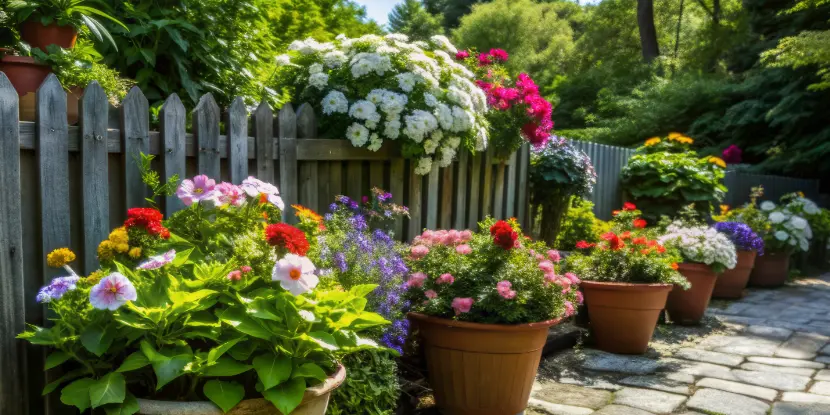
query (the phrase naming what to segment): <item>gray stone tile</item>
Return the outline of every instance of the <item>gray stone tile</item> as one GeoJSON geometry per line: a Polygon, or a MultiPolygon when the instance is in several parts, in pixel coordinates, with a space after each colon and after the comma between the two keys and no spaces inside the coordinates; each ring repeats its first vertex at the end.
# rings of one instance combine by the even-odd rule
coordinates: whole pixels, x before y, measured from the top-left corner
{"type": "Polygon", "coordinates": [[[784,391],[801,391],[805,390],[807,385],[811,379],[805,376],[790,374],[741,370],[733,370],[732,373],[735,377],[737,381],[784,391]]]}
{"type": "Polygon", "coordinates": [[[830,381],[820,381],[815,383],[810,387],[809,392],[815,394],[821,395],[830,396],[830,381]]]}
{"type": "Polygon", "coordinates": [[[744,356],[728,354],[693,348],[684,348],[677,351],[674,356],[680,358],[728,366],[738,366],[743,362],[744,356]]]}
{"type": "Polygon", "coordinates": [[[816,369],[823,369],[823,364],[812,361],[801,360],[797,359],[792,359],[768,357],[748,357],[749,362],[759,363],[768,365],[792,367],[816,369]]]}
{"type": "Polygon", "coordinates": [[[687,403],[688,408],[695,409],[711,413],[715,413],[727,415],[765,415],[769,409],[769,405],[757,399],[737,394],[714,389],[703,388],[698,390],[687,403]]]}
{"type": "Polygon", "coordinates": [[[704,378],[696,384],[697,387],[702,388],[708,388],[720,390],[763,399],[767,401],[773,401],[779,393],[775,390],[759,386],[749,385],[741,383],[711,378],[704,378]]]}
{"type": "Polygon", "coordinates": [[[724,309],[719,310],[720,313],[734,315],[739,314],[743,311],[747,309],[756,306],[751,303],[738,302],[734,302],[724,309]]]}
{"type": "Polygon", "coordinates": [[[631,376],[620,380],[619,383],[625,385],[651,389],[679,394],[688,395],[690,394],[690,389],[688,384],[681,382],[658,376],[650,375],[644,376],[631,376]]]}
{"type": "Polygon", "coordinates": [[[830,414],[830,405],[826,404],[795,403],[790,402],[776,402],[773,406],[771,415],[825,415],[830,414]]]}
{"type": "Polygon", "coordinates": [[[751,336],[736,336],[716,335],[705,339],[698,347],[709,350],[724,353],[751,356],[773,356],[781,343],[777,340],[751,336]]]}
{"type": "Polygon", "coordinates": [[[598,376],[591,374],[583,374],[573,371],[565,369],[561,373],[557,379],[559,383],[577,385],[589,388],[616,391],[622,388],[622,387],[598,376]]]}
{"type": "Polygon", "coordinates": [[[780,357],[800,359],[813,359],[817,353],[830,339],[825,336],[813,333],[803,333],[799,332],[784,343],[775,351],[775,356],[780,357]]]}
{"type": "Polygon", "coordinates": [[[820,354],[826,355],[830,355],[830,345],[828,345],[821,349],[820,354]]]}
{"type": "Polygon", "coordinates": [[[825,370],[820,370],[815,376],[815,380],[826,381],[830,381],[830,369],[823,369],[825,370]]]}
{"type": "Polygon", "coordinates": [[[740,312],[740,316],[755,318],[766,319],[770,318],[777,315],[773,308],[772,308],[767,305],[754,305],[745,309],[740,312]]]}
{"type": "Polygon", "coordinates": [[[532,397],[544,401],[551,403],[569,406],[574,406],[590,408],[596,410],[608,404],[613,393],[604,390],[594,389],[573,385],[557,383],[543,383],[540,387],[532,393],[532,397]]]}
{"type": "Polygon", "coordinates": [[[815,362],[826,364],[830,364],[830,356],[824,355],[819,355],[815,360],[815,362]]]}
{"type": "Polygon", "coordinates": [[[789,402],[813,403],[826,404],[830,404],[830,396],[820,395],[808,393],[800,392],[785,392],[782,397],[782,401],[789,402]]]}
{"type": "Polygon", "coordinates": [[[735,377],[732,373],[729,367],[709,363],[675,359],[665,359],[665,364],[664,369],[671,372],[701,377],[709,377],[727,380],[735,380],[735,377]]]}
{"type": "Polygon", "coordinates": [[[766,320],[762,318],[758,318],[720,314],[715,316],[719,320],[726,322],[735,324],[750,325],[759,325],[764,324],[766,320]]]}
{"type": "Polygon", "coordinates": [[[793,331],[788,329],[775,327],[763,326],[749,326],[746,330],[745,334],[750,334],[755,336],[769,338],[779,340],[785,340],[792,335],[793,331]]]}
{"type": "Polygon", "coordinates": [[[555,404],[531,398],[528,403],[528,407],[534,410],[538,413],[540,412],[546,415],[585,415],[592,414],[595,410],[587,408],[555,404]]]}
{"type": "Polygon", "coordinates": [[[741,365],[741,369],[759,371],[763,372],[784,373],[800,375],[810,377],[815,373],[814,369],[792,367],[780,366],[775,366],[749,362],[741,365]]]}
{"type": "Polygon", "coordinates": [[[609,405],[593,413],[592,415],[652,415],[652,413],[640,409],[634,408],[628,406],[616,405],[609,405]]]}
{"type": "Polygon", "coordinates": [[[628,388],[622,389],[615,394],[614,404],[623,405],[632,407],[656,413],[665,413],[672,412],[679,407],[682,403],[686,401],[686,396],[679,395],[658,391],[648,389],[628,388]]]}
{"type": "Polygon", "coordinates": [[[657,371],[660,367],[660,363],[655,360],[640,356],[619,355],[592,350],[591,352],[586,351],[586,357],[581,366],[586,369],[608,372],[614,372],[630,374],[649,374],[657,371]]]}

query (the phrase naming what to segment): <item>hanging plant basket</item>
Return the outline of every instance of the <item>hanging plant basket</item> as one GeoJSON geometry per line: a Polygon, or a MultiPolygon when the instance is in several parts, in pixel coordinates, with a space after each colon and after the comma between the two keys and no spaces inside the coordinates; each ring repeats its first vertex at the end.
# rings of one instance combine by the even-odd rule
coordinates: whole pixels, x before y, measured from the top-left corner
{"type": "Polygon", "coordinates": [[[69,49],[74,48],[77,39],[78,33],[77,29],[70,25],[60,26],[55,23],[44,25],[38,21],[26,21],[21,27],[20,33],[21,39],[27,43],[33,48],[38,48],[46,52],[48,46],[53,44],[65,49],[69,49]]]}

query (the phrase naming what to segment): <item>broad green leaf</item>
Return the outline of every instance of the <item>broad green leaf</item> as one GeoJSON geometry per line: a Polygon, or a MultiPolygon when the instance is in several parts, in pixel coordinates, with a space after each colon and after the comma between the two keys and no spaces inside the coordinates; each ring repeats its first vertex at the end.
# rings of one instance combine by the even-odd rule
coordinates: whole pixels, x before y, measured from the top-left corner
{"type": "Polygon", "coordinates": [[[202,376],[235,376],[250,370],[252,366],[244,364],[230,357],[225,356],[218,359],[214,364],[207,367],[202,371],[202,376]]]}
{"type": "Polygon", "coordinates": [[[224,312],[220,318],[221,321],[233,327],[238,331],[245,334],[262,339],[267,340],[271,339],[272,336],[270,331],[265,328],[261,323],[246,315],[242,309],[238,308],[230,308],[224,312]]]}
{"type": "Polygon", "coordinates": [[[291,377],[295,378],[299,377],[316,379],[321,381],[325,380],[327,376],[324,370],[318,365],[314,363],[305,363],[295,368],[292,372],[291,377]]]}
{"type": "Polygon", "coordinates": [[[135,370],[143,367],[151,363],[144,353],[140,351],[136,351],[128,356],[122,363],[116,371],[120,373],[135,370]]]}
{"type": "Polygon", "coordinates": [[[58,366],[68,360],[71,356],[64,352],[59,351],[52,353],[46,358],[44,370],[48,370],[57,366],[58,366]]]}
{"type": "Polygon", "coordinates": [[[362,285],[357,285],[353,287],[348,292],[354,296],[362,298],[373,292],[379,285],[373,284],[364,284],[362,285]]]}
{"type": "Polygon", "coordinates": [[[176,256],[172,263],[173,266],[178,267],[179,267],[185,264],[189,258],[194,249],[192,248],[179,252],[177,250],[176,256]]]}
{"type": "Polygon", "coordinates": [[[278,322],[284,320],[277,315],[277,310],[272,301],[259,298],[247,305],[247,313],[252,316],[262,319],[275,321],[278,322]]]}
{"type": "Polygon", "coordinates": [[[50,329],[32,325],[28,325],[28,330],[25,331],[16,336],[19,339],[24,339],[35,345],[51,346],[57,344],[50,329]]]}
{"type": "Polygon", "coordinates": [[[80,339],[83,346],[90,352],[100,357],[105,353],[112,343],[114,337],[112,331],[98,325],[94,325],[86,328],[81,334],[80,339]]]}
{"type": "Polygon", "coordinates": [[[157,351],[146,341],[142,341],[140,346],[141,350],[151,363],[157,378],[156,390],[160,390],[165,385],[183,374],[185,366],[193,360],[192,354],[186,353],[180,353],[171,357],[157,351]]]}
{"type": "Polygon", "coordinates": [[[253,365],[264,388],[269,389],[289,379],[292,370],[291,359],[285,356],[278,356],[273,353],[267,353],[258,356],[253,359],[253,365]]]}
{"type": "Polygon", "coordinates": [[[250,357],[257,349],[258,347],[256,342],[246,341],[238,344],[229,350],[228,353],[230,355],[235,359],[241,361],[247,361],[250,357]]]}
{"type": "Polygon", "coordinates": [[[82,378],[71,383],[62,389],[60,399],[62,403],[77,407],[82,412],[83,412],[90,407],[90,399],[89,390],[92,385],[96,383],[95,379],[87,378],[82,378]]]}
{"type": "Polygon", "coordinates": [[[131,394],[127,392],[124,402],[119,404],[109,404],[104,406],[103,408],[106,414],[107,415],[132,415],[137,413],[140,408],[137,399],[131,394]]]}
{"type": "MultiPolygon", "coordinates": [[[[114,315],[114,319],[118,322],[124,325],[135,328],[145,330],[150,329],[152,326],[147,323],[149,323],[148,319],[147,319],[138,313],[129,313],[120,311],[114,315]]],[[[133,306],[137,309],[144,311],[145,309],[141,307],[137,307],[133,306]]]]}
{"type": "Polygon", "coordinates": [[[94,383],[89,385],[89,397],[92,408],[96,408],[106,404],[116,403],[120,403],[124,402],[126,390],[125,379],[121,373],[112,372],[104,376],[94,383]]]}
{"type": "Polygon", "coordinates": [[[214,362],[225,353],[232,348],[236,344],[244,339],[244,337],[240,337],[226,342],[210,350],[208,354],[208,362],[209,364],[214,362]]]}
{"type": "Polygon", "coordinates": [[[226,413],[239,403],[244,397],[244,387],[237,382],[233,381],[210,380],[204,384],[203,391],[205,396],[218,406],[226,413]]]}
{"type": "Polygon", "coordinates": [[[44,396],[54,391],[57,387],[66,382],[77,378],[90,373],[88,369],[84,368],[74,370],[62,376],[58,379],[47,384],[42,391],[42,395],[44,396]]]}
{"type": "Polygon", "coordinates": [[[283,414],[290,414],[301,403],[306,387],[306,382],[304,378],[294,378],[273,388],[267,389],[262,392],[263,396],[268,400],[283,414]]]}
{"type": "Polygon", "coordinates": [[[328,350],[335,350],[339,349],[338,343],[332,335],[326,332],[317,331],[315,332],[309,332],[308,335],[310,337],[322,347],[328,350]]]}

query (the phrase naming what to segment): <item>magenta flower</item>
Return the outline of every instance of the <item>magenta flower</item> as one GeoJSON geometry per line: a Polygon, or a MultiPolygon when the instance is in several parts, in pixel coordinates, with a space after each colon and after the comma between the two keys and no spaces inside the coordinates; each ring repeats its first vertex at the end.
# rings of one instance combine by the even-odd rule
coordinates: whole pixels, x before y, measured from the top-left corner
{"type": "Polygon", "coordinates": [[[472,298],[461,298],[457,297],[452,300],[451,306],[454,310],[456,315],[460,315],[461,313],[465,313],[469,312],[474,302],[472,298]]]}
{"type": "Polygon", "coordinates": [[[450,285],[454,283],[454,278],[451,274],[447,273],[440,275],[436,282],[438,284],[446,284],[450,285]]]}
{"type": "Polygon", "coordinates": [[[490,56],[494,59],[500,62],[506,62],[508,59],[508,54],[505,50],[501,49],[491,49],[489,53],[489,57],[490,56]]]}
{"type": "Polygon", "coordinates": [[[458,254],[465,255],[472,253],[472,248],[467,244],[461,244],[456,247],[456,251],[458,254]]]}
{"type": "Polygon", "coordinates": [[[729,164],[738,164],[742,162],[742,150],[734,144],[726,148],[722,153],[722,157],[725,162],[729,164]]]}
{"type": "Polygon", "coordinates": [[[434,299],[437,298],[438,295],[436,291],[432,290],[428,290],[424,293],[426,297],[430,299],[434,299]]]}
{"type": "Polygon", "coordinates": [[[538,264],[539,269],[543,271],[545,273],[549,273],[554,271],[554,264],[550,261],[543,261],[538,264]]]}
{"type": "Polygon", "coordinates": [[[207,198],[215,186],[215,180],[211,179],[205,175],[198,175],[192,179],[186,179],[182,181],[176,193],[182,202],[187,206],[189,206],[195,202],[197,203],[207,198]]]}
{"type": "Polygon", "coordinates": [[[559,251],[551,249],[547,251],[547,255],[550,260],[555,263],[559,263],[561,259],[561,255],[560,255],[559,251]]]}
{"type": "Polygon", "coordinates": [[[209,197],[217,206],[241,206],[246,201],[246,194],[240,187],[233,184],[232,183],[222,182],[214,188],[209,197]]]}
{"type": "Polygon", "coordinates": [[[423,245],[415,245],[417,246],[413,246],[410,250],[411,255],[413,259],[420,259],[427,255],[429,252],[429,248],[423,245]]]}
{"type": "Polygon", "coordinates": [[[509,281],[504,280],[497,283],[497,290],[500,296],[506,299],[513,299],[516,295],[516,291],[511,289],[512,285],[509,281]]]}
{"type": "Polygon", "coordinates": [[[532,79],[525,73],[520,73],[517,78],[516,83],[516,87],[525,95],[538,95],[538,87],[532,79]]]}
{"type": "Polygon", "coordinates": [[[92,306],[97,309],[114,311],[123,305],[128,301],[135,301],[137,297],[136,289],[128,279],[123,275],[117,272],[115,272],[103,278],[90,290],[89,299],[92,306]]]}
{"type": "Polygon", "coordinates": [[[424,283],[427,278],[427,275],[421,272],[418,272],[411,275],[407,282],[407,286],[411,288],[416,287],[422,287],[424,283]]]}
{"type": "Polygon", "coordinates": [[[154,270],[162,267],[170,263],[175,259],[176,253],[175,249],[172,249],[160,255],[153,256],[144,261],[138,265],[137,269],[148,270],[154,270]]]}
{"type": "Polygon", "coordinates": [[[479,66],[487,66],[491,64],[492,64],[492,62],[491,57],[487,54],[483,53],[479,53],[478,58],[479,66]]]}
{"type": "Polygon", "coordinates": [[[461,50],[456,53],[455,58],[457,60],[463,60],[469,57],[470,56],[469,52],[465,50],[461,50]]]}

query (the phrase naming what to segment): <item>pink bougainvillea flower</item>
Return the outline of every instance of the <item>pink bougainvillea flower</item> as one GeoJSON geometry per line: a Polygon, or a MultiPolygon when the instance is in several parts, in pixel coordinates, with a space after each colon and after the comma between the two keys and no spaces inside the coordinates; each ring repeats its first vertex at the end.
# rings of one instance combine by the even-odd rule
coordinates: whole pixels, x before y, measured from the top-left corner
{"type": "Polygon", "coordinates": [[[474,302],[472,298],[461,298],[457,297],[452,300],[451,306],[454,310],[456,315],[460,315],[460,314],[469,312],[474,302]]]}
{"type": "Polygon", "coordinates": [[[465,255],[472,253],[472,248],[467,244],[461,244],[456,247],[456,251],[458,254],[465,255]]]}
{"type": "Polygon", "coordinates": [[[426,297],[430,299],[434,299],[438,297],[438,294],[433,290],[428,290],[424,293],[426,297]]]}
{"type": "Polygon", "coordinates": [[[440,275],[436,282],[438,284],[446,284],[450,285],[454,283],[454,278],[451,274],[447,273],[443,273],[445,274],[440,275]]]}
{"type": "Polygon", "coordinates": [[[722,158],[726,163],[731,164],[738,164],[742,162],[742,150],[737,146],[733,144],[726,148],[722,153],[722,158]]]}
{"type": "Polygon", "coordinates": [[[279,195],[279,191],[277,187],[269,183],[260,180],[250,175],[248,178],[244,180],[240,186],[240,188],[252,197],[258,197],[265,194],[266,200],[283,211],[285,206],[283,201],[279,195]]]}
{"type": "Polygon", "coordinates": [[[411,246],[410,253],[412,258],[415,259],[420,259],[424,257],[429,253],[429,249],[427,246],[421,245],[416,245],[412,247],[411,246]]]}
{"type": "Polygon", "coordinates": [[[554,264],[550,261],[543,261],[538,264],[539,269],[546,273],[549,273],[554,271],[554,264]]]}
{"type": "Polygon", "coordinates": [[[511,289],[512,285],[509,281],[504,280],[497,283],[497,290],[500,296],[506,299],[513,299],[516,295],[516,291],[511,289]]]}
{"type": "Polygon", "coordinates": [[[90,303],[95,309],[114,311],[123,305],[128,301],[135,301],[137,298],[137,293],[135,288],[129,280],[122,274],[117,272],[114,272],[109,275],[101,279],[90,291],[89,297],[90,303]]]}
{"type": "Polygon", "coordinates": [[[559,252],[559,251],[552,249],[547,251],[547,255],[550,260],[555,263],[559,263],[561,260],[561,256],[559,252]]]}
{"type": "Polygon", "coordinates": [[[272,273],[272,280],[280,282],[281,287],[296,296],[310,291],[318,285],[319,279],[314,273],[316,268],[313,264],[307,257],[289,253],[275,264],[272,273]]]}
{"type": "Polygon", "coordinates": [[[416,272],[411,275],[407,282],[408,287],[412,288],[415,287],[422,287],[428,276],[422,272],[416,272]]]}
{"type": "Polygon", "coordinates": [[[231,183],[223,182],[215,186],[215,187],[208,197],[210,199],[218,206],[241,206],[246,201],[246,193],[240,187],[231,183]]]}
{"type": "Polygon", "coordinates": [[[488,54],[482,53],[480,53],[477,58],[478,58],[478,65],[483,67],[492,64],[492,62],[491,58],[488,54]]]}
{"type": "Polygon", "coordinates": [[[537,95],[539,92],[538,87],[532,79],[525,73],[520,73],[517,78],[516,83],[517,88],[525,95],[537,95]]]}
{"type": "Polygon", "coordinates": [[[176,251],[172,249],[163,254],[150,257],[138,265],[137,269],[148,270],[154,270],[162,267],[170,263],[175,259],[176,255],[176,251]]]}
{"type": "Polygon", "coordinates": [[[208,197],[215,186],[215,180],[211,179],[205,175],[198,175],[191,179],[186,179],[182,181],[176,193],[180,200],[187,206],[200,202],[208,197]]]}
{"type": "Polygon", "coordinates": [[[489,53],[489,57],[490,56],[494,59],[500,62],[506,62],[508,59],[508,54],[505,50],[501,49],[491,49],[489,53]]]}
{"type": "Polygon", "coordinates": [[[456,53],[455,58],[457,60],[463,60],[469,57],[470,55],[468,51],[464,50],[461,50],[456,53]]]}

